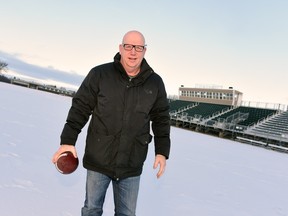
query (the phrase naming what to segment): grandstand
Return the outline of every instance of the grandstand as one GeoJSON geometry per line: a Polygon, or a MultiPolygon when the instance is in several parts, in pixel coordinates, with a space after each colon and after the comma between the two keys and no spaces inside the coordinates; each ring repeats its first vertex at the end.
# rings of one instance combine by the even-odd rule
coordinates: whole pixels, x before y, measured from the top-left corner
{"type": "Polygon", "coordinates": [[[257,107],[251,106],[251,103],[242,102],[242,93],[231,88],[227,89],[214,89],[184,88],[182,85],[179,89],[179,100],[169,100],[170,106],[170,117],[171,125],[208,134],[215,135],[224,138],[234,139],[239,141],[272,149],[288,152],[288,111],[284,108],[283,110],[279,104],[273,106],[257,107]],[[223,97],[223,94],[228,95],[230,97],[223,97]],[[212,96],[217,96],[217,98],[212,96]]]}
{"type": "Polygon", "coordinates": [[[246,133],[251,135],[263,137],[265,138],[274,137],[277,139],[284,140],[288,138],[288,123],[287,125],[288,119],[288,111],[284,111],[286,112],[280,112],[276,114],[271,116],[271,117],[264,120],[264,121],[254,125],[254,126],[249,128],[246,132],[246,133]]]}
{"type": "Polygon", "coordinates": [[[170,113],[176,113],[184,111],[195,105],[193,102],[181,100],[171,100],[170,98],[169,102],[170,108],[170,113]]]}
{"type": "Polygon", "coordinates": [[[226,122],[235,122],[234,114],[242,113],[243,115],[240,116],[243,118],[239,119],[242,121],[238,121],[239,125],[248,126],[252,124],[254,124],[260,120],[276,113],[276,110],[268,109],[261,108],[249,107],[240,106],[233,109],[229,112],[225,113],[225,114],[218,117],[218,122],[221,119],[226,122]],[[244,115],[247,117],[243,117],[244,115]],[[246,114],[247,114],[249,115],[245,115],[246,114]]]}
{"type": "Polygon", "coordinates": [[[62,87],[58,87],[54,85],[47,85],[36,82],[37,81],[23,79],[17,78],[16,77],[10,78],[4,76],[0,76],[0,82],[4,82],[20,86],[38,90],[44,91],[56,94],[68,96],[72,97],[75,95],[75,91],[66,89],[67,88],[62,87]]]}

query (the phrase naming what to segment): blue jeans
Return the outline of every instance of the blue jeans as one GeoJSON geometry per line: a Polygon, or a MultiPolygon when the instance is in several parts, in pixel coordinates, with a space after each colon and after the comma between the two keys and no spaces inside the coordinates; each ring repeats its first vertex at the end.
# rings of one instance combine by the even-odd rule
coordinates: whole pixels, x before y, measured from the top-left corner
{"type": "Polygon", "coordinates": [[[100,173],[89,170],[87,170],[86,191],[86,197],[84,205],[82,209],[82,216],[101,216],[103,212],[103,206],[105,198],[106,192],[111,181],[112,181],[113,187],[114,200],[115,208],[115,216],[135,216],[137,200],[139,188],[140,180],[140,176],[127,178],[119,181],[114,180],[107,176],[100,173]]]}

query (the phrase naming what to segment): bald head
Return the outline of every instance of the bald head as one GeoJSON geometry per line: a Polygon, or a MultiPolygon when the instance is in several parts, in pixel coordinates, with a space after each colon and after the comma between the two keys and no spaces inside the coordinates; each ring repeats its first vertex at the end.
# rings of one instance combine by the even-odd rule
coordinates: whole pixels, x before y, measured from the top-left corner
{"type": "Polygon", "coordinates": [[[143,34],[138,31],[134,30],[127,32],[124,36],[122,40],[122,44],[127,44],[127,43],[136,45],[140,45],[144,46],[145,44],[145,39],[143,35],[143,34]]]}

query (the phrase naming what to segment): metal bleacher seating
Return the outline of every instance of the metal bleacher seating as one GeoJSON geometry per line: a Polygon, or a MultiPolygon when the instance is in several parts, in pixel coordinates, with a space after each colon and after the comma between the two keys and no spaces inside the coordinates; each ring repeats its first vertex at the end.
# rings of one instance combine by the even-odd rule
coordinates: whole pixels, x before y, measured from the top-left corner
{"type": "Polygon", "coordinates": [[[277,112],[277,110],[260,108],[248,107],[240,106],[222,115],[217,117],[218,119],[220,118],[225,120],[226,119],[233,115],[233,114],[238,113],[248,114],[244,120],[237,123],[240,125],[247,126],[255,124],[260,120],[265,118],[270,115],[272,115],[277,112]]]}
{"type": "Polygon", "coordinates": [[[211,134],[217,134],[221,137],[230,137],[241,141],[242,142],[250,143],[263,146],[282,151],[288,151],[288,110],[276,108],[264,108],[245,106],[233,107],[229,105],[222,105],[207,103],[177,100],[169,101],[170,109],[171,125],[178,127],[188,128],[193,130],[211,134]]]}
{"type": "Polygon", "coordinates": [[[265,134],[268,136],[279,136],[284,138],[284,137],[288,138],[288,123],[287,125],[288,119],[288,111],[285,111],[273,116],[270,118],[256,125],[255,127],[251,128],[251,132],[261,134],[265,134]]]}
{"type": "Polygon", "coordinates": [[[221,111],[229,108],[231,106],[227,105],[212,104],[206,103],[199,103],[197,106],[193,107],[186,111],[188,116],[201,116],[201,118],[207,118],[212,116],[216,114],[217,113],[221,112],[221,111]]]}
{"type": "Polygon", "coordinates": [[[170,112],[180,112],[185,110],[191,106],[192,106],[196,103],[194,102],[189,101],[177,100],[169,100],[170,112]]]}

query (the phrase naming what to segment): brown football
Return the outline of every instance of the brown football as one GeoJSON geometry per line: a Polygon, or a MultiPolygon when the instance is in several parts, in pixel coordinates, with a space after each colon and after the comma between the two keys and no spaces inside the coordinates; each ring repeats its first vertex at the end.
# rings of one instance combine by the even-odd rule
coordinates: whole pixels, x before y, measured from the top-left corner
{"type": "Polygon", "coordinates": [[[65,174],[69,174],[73,172],[77,169],[79,162],[78,158],[75,158],[72,153],[73,152],[65,151],[67,152],[63,152],[58,158],[55,164],[56,168],[60,173],[65,174]]]}

